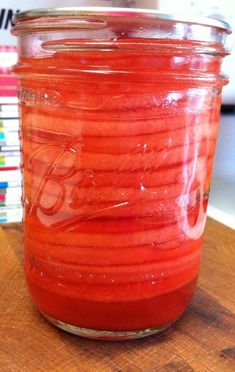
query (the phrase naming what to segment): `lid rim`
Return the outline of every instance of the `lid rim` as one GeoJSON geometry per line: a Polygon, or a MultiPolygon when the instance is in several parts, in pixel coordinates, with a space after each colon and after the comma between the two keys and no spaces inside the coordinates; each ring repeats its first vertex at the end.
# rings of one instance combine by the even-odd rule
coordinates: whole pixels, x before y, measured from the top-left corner
{"type": "Polygon", "coordinates": [[[150,9],[129,8],[109,7],[59,7],[57,8],[44,8],[32,9],[25,11],[20,12],[16,14],[14,18],[14,22],[15,26],[13,28],[17,28],[17,24],[22,21],[29,21],[36,18],[48,17],[71,16],[69,17],[84,16],[101,16],[101,15],[118,17],[119,16],[131,16],[169,21],[176,22],[189,23],[204,26],[219,28],[227,32],[228,34],[232,32],[232,28],[227,22],[214,18],[210,17],[192,16],[187,16],[182,14],[172,13],[165,13],[158,10],[150,9]]]}

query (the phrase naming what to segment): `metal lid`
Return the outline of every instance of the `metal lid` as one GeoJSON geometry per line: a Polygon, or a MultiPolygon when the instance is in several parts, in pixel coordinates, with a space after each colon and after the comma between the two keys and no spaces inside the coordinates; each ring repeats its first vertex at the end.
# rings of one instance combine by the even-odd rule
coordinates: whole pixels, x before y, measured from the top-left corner
{"type": "Polygon", "coordinates": [[[52,8],[46,8],[34,9],[17,13],[14,19],[15,26],[14,29],[17,29],[17,24],[21,22],[33,20],[40,18],[51,17],[71,17],[98,16],[127,17],[145,18],[155,20],[160,20],[173,21],[200,25],[214,27],[221,29],[230,34],[232,30],[230,25],[224,21],[209,17],[188,16],[184,14],[170,13],[163,13],[156,9],[145,9],[131,8],[131,4],[124,8],[116,7],[114,1],[106,1],[111,7],[74,7],[52,8]]]}

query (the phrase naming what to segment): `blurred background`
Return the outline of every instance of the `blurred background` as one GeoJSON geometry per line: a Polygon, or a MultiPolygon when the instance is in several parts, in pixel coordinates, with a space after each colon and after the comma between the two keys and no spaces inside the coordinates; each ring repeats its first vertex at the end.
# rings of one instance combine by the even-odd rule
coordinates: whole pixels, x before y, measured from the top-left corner
{"type": "MultiPolygon", "coordinates": [[[[10,33],[12,18],[15,13],[23,10],[44,7],[87,6],[109,6],[111,1],[117,7],[129,7],[158,9],[164,12],[179,13],[215,17],[227,21],[235,30],[235,0],[199,0],[195,1],[179,0],[175,1],[169,0],[85,0],[29,0],[25,1],[13,0],[7,0],[0,10],[0,223],[5,222],[20,221],[22,217],[22,211],[20,203],[21,193],[21,176],[19,168],[20,159],[19,154],[18,125],[19,127],[17,104],[16,80],[10,73],[10,68],[17,60],[16,39],[10,33]]],[[[224,60],[223,70],[230,78],[230,82],[224,89],[223,93],[220,128],[217,146],[208,212],[209,216],[235,229],[235,67],[235,38],[232,34],[228,40],[232,53],[224,60]]]]}

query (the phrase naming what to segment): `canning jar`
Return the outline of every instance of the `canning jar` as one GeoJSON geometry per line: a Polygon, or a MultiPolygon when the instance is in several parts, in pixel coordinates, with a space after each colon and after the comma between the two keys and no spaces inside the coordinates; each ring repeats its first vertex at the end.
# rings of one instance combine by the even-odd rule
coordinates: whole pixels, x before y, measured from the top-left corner
{"type": "Polygon", "coordinates": [[[217,20],[195,18],[187,19],[153,11],[113,8],[62,8],[30,11],[17,14],[13,31],[18,38],[19,58],[14,70],[18,78],[20,104],[24,218],[24,262],[27,284],[34,304],[47,319],[58,327],[82,336],[105,339],[124,339],[142,337],[162,330],[181,316],[191,300],[197,281],[212,168],[218,127],[222,87],[228,81],[221,71],[221,61],[227,53],[224,43],[229,30],[226,24],[217,20]]]}

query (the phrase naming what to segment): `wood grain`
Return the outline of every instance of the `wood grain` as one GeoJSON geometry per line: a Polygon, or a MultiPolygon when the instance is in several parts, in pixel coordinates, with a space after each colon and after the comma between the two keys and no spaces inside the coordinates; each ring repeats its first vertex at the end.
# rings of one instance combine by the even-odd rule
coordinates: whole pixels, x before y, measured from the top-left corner
{"type": "Polygon", "coordinates": [[[96,341],[80,338],[66,333],[50,325],[37,311],[32,304],[25,286],[22,265],[22,236],[20,224],[3,225],[0,229],[0,330],[1,334],[0,349],[0,372],[14,371],[21,372],[46,371],[71,372],[75,371],[116,372],[120,371],[129,372],[147,371],[166,372],[178,371],[183,372],[197,371],[202,372],[235,372],[235,232],[228,228],[212,220],[208,220],[206,230],[202,263],[198,289],[192,303],[184,317],[163,333],[143,339],[131,341],[115,342],[96,341]]]}

